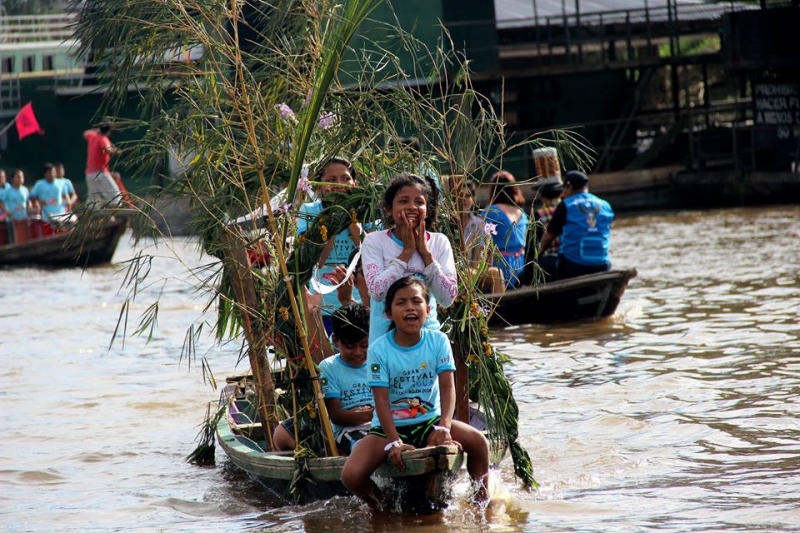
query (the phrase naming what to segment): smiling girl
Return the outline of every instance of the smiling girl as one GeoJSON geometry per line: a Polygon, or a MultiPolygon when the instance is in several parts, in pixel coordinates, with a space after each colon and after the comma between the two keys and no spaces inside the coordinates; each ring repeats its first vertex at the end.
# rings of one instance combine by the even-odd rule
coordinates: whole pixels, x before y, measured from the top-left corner
{"type": "Polygon", "coordinates": [[[370,343],[386,333],[389,327],[388,310],[383,304],[388,288],[397,280],[406,276],[414,276],[422,280],[431,294],[430,305],[431,311],[427,317],[426,328],[439,329],[439,324],[436,314],[437,303],[446,307],[451,305],[457,294],[457,280],[453,251],[449,240],[444,234],[425,231],[435,221],[438,192],[434,183],[415,174],[401,174],[393,179],[386,190],[383,201],[388,224],[392,229],[373,232],[366,236],[362,245],[362,264],[371,301],[370,331],[369,335],[370,343]]]}
{"type": "Polygon", "coordinates": [[[369,476],[388,458],[400,471],[406,469],[401,452],[421,447],[454,444],[467,453],[467,469],[471,477],[478,485],[477,498],[483,500],[488,498],[489,443],[480,432],[467,424],[453,420],[455,406],[454,361],[449,339],[444,333],[422,327],[430,312],[428,288],[423,281],[415,277],[403,277],[392,284],[386,292],[387,313],[392,323],[390,331],[369,346],[367,357],[368,384],[372,389],[375,405],[370,431],[353,450],[342,471],[342,481],[349,490],[372,506],[380,506],[381,492],[369,476]]]}
{"type": "MultiPolygon", "coordinates": [[[[318,199],[313,202],[305,203],[300,207],[297,223],[298,236],[305,234],[322,211],[325,197],[332,192],[345,193],[356,185],[357,173],[355,168],[349,160],[341,157],[335,157],[326,161],[314,174],[314,180],[322,183],[317,190],[318,199]]],[[[347,228],[327,241],[317,265],[319,278],[331,283],[335,282],[331,279],[338,267],[347,267],[351,255],[359,248],[361,227],[356,223],[347,228]]],[[[328,335],[332,334],[332,322],[331,315],[340,304],[337,293],[334,291],[321,296],[322,321],[328,335]]],[[[358,295],[354,295],[354,301],[361,303],[358,295]]],[[[311,294],[316,294],[312,287],[311,294]]]]}

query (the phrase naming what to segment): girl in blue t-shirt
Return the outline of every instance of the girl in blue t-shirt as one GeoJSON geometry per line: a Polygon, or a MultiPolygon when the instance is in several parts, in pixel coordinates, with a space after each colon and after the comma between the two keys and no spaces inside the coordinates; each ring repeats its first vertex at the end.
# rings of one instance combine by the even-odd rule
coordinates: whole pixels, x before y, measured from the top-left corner
{"type": "MultiPolygon", "coordinates": [[[[355,168],[349,160],[339,157],[333,157],[325,162],[314,174],[314,180],[323,183],[317,190],[318,199],[312,202],[304,203],[300,208],[297,221],[297,235],[304,235],[323,210],[323,197],[332,192],[347,192],[349,188],[356,186],[357,173],[355,168]]],[[[329,283],[334,283],[334,272],[338,266],[347,266],[352,255],[360,246],[361,226],[354,222],[350,226],[328,240],[318,262],[317,282],[324,285],[320,280],[324,280],[329,283]]],[[[332,314],[340,305],[336,291],[321,295],[319,306],[321,308],[323,324],[328,335],[332,335],[332,314]]],[[[357,293],[353,300],[361,303],[357,293]]],[[[317,295],[312,283],[311,294],[317,295]]]]}
{"type": "Polygon", "coordinates": [[[355,446],[342,471],[342,481],[349,490],[373,507],[380,506],[381,492],[369,476],[388,458],[400,471],[405,468],[401,452],[421,447],[454,444],[467,453],[467,469],[472,479],[480,484],[477,497],[484,500],[488,498],[489,449],[487,440],[478,430],[453,418],[455,406],[454,361],[448,337],[442,332],[422,327],[430,311],[428,289],[425,282],[416,277],[406,276],[395,281],[386,292],[386,312],[392,322],[390,331],[369,345],[367,359],[368,383],[372,389],[375,406],[370,432],[355,446]]]}

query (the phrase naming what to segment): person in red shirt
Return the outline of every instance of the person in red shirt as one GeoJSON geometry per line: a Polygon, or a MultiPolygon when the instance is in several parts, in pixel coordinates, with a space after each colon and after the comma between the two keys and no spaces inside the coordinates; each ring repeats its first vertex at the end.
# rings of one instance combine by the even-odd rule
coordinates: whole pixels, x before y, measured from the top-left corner
{"type": "Polygon", "coordinates": [[[98,128],[85,131],[82,135],[87,142],[87,155],[86,178],[88,192],[87,196],[88,202],[102,203],[106,205],[119,205],[121,198],[121,192],[110,171],[109,165],[111,156],[119,154],[120,150],[109,140],[111,129],[110,125],[103,125],[98,128]]]}

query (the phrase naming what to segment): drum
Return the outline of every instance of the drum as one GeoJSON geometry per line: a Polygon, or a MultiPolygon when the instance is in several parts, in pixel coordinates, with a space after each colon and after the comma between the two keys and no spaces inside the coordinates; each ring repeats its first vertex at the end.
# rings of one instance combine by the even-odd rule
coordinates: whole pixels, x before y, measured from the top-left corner
{"type": "Polygon", "coordinates": [[[9,239],[8,226],[5,220],[1,220],[0,223],[0,246],[9,244],[9,239]]]}
{"type": "Polygon", "coordinates": [[[561,175],[560,165],[556,148],[550,147],[535,149],[533,152],[534,162],[537,175],[542,179],[549,178],[556,178],[552,181],[560,181],[561,175]]]}

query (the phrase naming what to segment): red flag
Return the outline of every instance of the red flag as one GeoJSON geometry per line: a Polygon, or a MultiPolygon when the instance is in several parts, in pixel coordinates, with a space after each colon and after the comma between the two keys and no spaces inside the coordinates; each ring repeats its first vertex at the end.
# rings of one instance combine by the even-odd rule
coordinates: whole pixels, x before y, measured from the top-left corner
{"type": "Polygon", "coordinates": [[[16,119],[16,126],[20,141],[31,134],[43,134],[44,132],[39,125],[33,110],[31,103],[27,103],[18,113],[16,119]]]}

